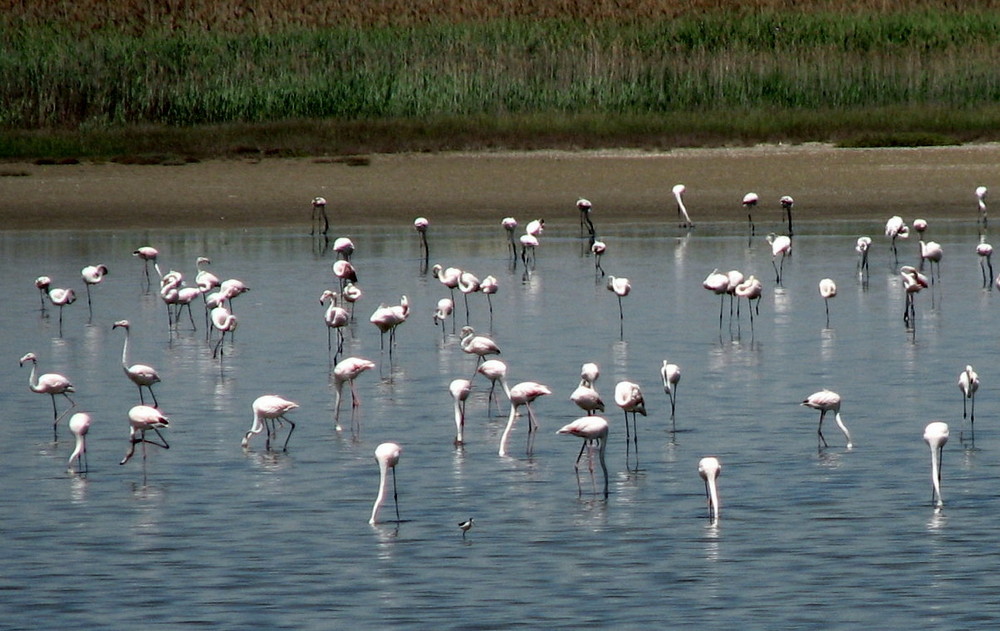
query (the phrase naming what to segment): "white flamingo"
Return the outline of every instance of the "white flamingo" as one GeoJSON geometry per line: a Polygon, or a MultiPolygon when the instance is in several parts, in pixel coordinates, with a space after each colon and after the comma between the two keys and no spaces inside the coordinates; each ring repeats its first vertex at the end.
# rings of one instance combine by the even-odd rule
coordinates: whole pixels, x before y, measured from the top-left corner
{"type": "Polygon", "coordinates": [[[134,455],[135,445],[141,443],[143,447],[143,460],[146,461],[146,443],[152,444],[169,450],[169,445],[159,430],[169,427],[169,419],[157,409],[149,406],[140,405],[132,407],[129,411],[130,439],[129,449],[119,464],[124,466],[134,455]],[[153,430],[159,438],[160,442],[153,441],[146,438],[146,434],[148,430],[153,430]]]}
{"type": "Polygon", "coordinates": [[[329,300],[329,305],[324,314],[324,322],[326,323],[328,335],[328,351],[332,350],[332,332],[336,329],[338,340],[338,345],[337,356],[342,352],[344,339],[343,332],[343,328],[349,323],[349,315],[346,309],[340,306],[338,300],[338,294],[330,290],[325,290],[320,298],[320,304],[323,305],[329,300]]]}
{"type": "Polygon", "coordinates": [[[130,365],[128,355],[128,350],[130,338],[130,324],[128,320],[119,320],[113,324],[113,329],[122,327],[125,331],[125,338],[122,353],[122,367],[126,375],[138,388],[140,396],[140,404],[144,405],[144,401],[142,388],[146,387],[153,399],[154,407],[158,407],[158,403],[152,388],[153,384],[160,382],[160,379],[156,370],[150,366],[142,364],[134,364],[130,365]]]}
{"type": "Polygon", "coordinates": [[[464,444],[464,435],[465,413],[466,402],[471,392],[471,380],[459,378],[452,381],[449,386],[449,390],[454,402],[454,407],[456,430],[455,445],[460,445],[464,444]]]}
{"type": "Polygon", "coordinates": [[[925,428],[923,437],[931,452],[932,502],[935,502],[936,510],[941,510],[943,506],[943,498],[941,492],[941,464],[943,449],[949,438],[949,428],[947,423],[936,421],[928,424],[925,428]]]}
{"type": "Polygon", "coordinates": [[[827,412],[834,412],[836,421],[841,430],[844,434],[847,442],[846,449],[852,449],[853,445],[850,434],[842,419],[840,411],[841,403],[841,397],[838,393],[825,389],[812,394],[803,401],[801,405],[820,411],[820,416],[817,433],[819,439],[822,443],[823,447],[829,447],[822,433],[822,423],[827,412]]]}
{"type": "Polygon", "coordinates": [[[477,369],[477,373],[482,374],[491,381],[491,385],[488,397],[488,413],[490,412],[491,404],[495,399],[498,415],[500,412],[499,397],[495,397],[495,389],[498,381],[509,400],[510,396],[510,389],[506,381],[507,370],[507,366],[503,361],[496,359],[491,359],[483,362],[477,369]]]}
{"type": "Polygon", "coordinates": [[[373,525],[377,523],[379,511],[384,501],[387,490],[387,484],[388,470],[391,469],[393,474],[393,495],[396,511],[397,522],[399,521],[398,496],[395,471],[402,451],[400,445],[390,442],[379,444],[375,451],[375,458],[379,466],[380,474],[379,489],[368,524],[373,525]]]}
{"type": "Polygon", "coordinates": [[[668,395],[671,405],[671,418],[674,418],[677,390],[681,375],[680,367],[676,364],[663,360],[662,366],[660,372],[663,384],[664,391],[668,395]]]}
{"type": "MultiPolygon", "coordinates": [[[[626,446],[631,438],[635,448],[637,471],[639,466],[638,455],[638,438],[636,414],[647,415],[640,386],[633,382],[624,380],[617,383],[614,395],[615,402],[623,411],[625,416],[626,436],[626,446]],[[632,414],[632,430],[629,429],[629,414],[632,414]]],[[[628,449],[627,451],[627,465],[628,463],[628,449]]]]}
{"type": "Polygon", "coordinates": [[[53,429],[54,441],[57,441],[57,426],[59,421],[68,411],[77,405],[68,393],[75,392],[73,385],[66,377],[58,373],[47,373],[37,376],[37,356],[30,351],[19,360],[20,367],[29,361],[33,364],[29,377],[29,390],[41,394],[47,394],[51,397],[53,412],[53,429]],[[70,402],[71,406],[61,414],[58,413],[55,399],[55,395],[62,395],[70,402]]]}
{"type": "Polygon", "coordinates": [[[283,451],[287,451],[288,442],[295,428],[295,423],[284,415],[300,405],[276,395],[263,395],[252,401],[253,421],[250,430],[246,432],[241,444],[244,449],[248,447],[250,438],[266,429],[266,438],[265,449],[270,451],[270,443],[272,436],[276,436],[277,432],[276,422],[286,422],[291,426],[283,447],[283,451]]]}
{"type": "Polygon", "coordinates": [[[824,300],[826,313],[826,326],[828,329],[830,325],[829,306],[829,300],[837,295],[837,287],[835,282],[829,278],[823,278],[818,285],[819,293],[824,300]]]}
{"type": "Polygon", "coordinates": [[[687,210],[682,198],[687,188],[682,184],[677,184],[673,186],[672,190],[676,203],[678,216],[681,220],[679,225],[683,228],[693,228],[694,225],[690,218],[687,210]]]}
{"type": "Polygon", "coordinates": [[[350,384],[352,399],[352,409],[361,406],[361,401],[357,393],[355,382],[356,378],[364,372],[375,367],[375,362],[357,357],[348,357],[337,364],[334,368],[333,372],[336,390],[335,419],[335,431],[343,431],[339,421],[343,385],[346,381],[350,384]]]}
{"type": "Polygon", "coordinates": [[[88,309],[92,317],[91,285],[96,285],[102,282],[104,278],[109,272],[108,267],[102,263],[98,265],[88,265],[81,269],[81,276],[86,288],[88,299],[88,309]]]}
{"type": "Polygon", "coordinates": [[[720,506],[717,485],[717,481],[722,469],[720,462],[716,457],[709,456],[703,458],[699,461],[698,470],[700,477],[704,480],[709,512],[713,522],[718,520],[720,511],[720,506]]]}
{"type": "Polygon", "coordinates": [[[506,456],[508,439],[517,415],[517,409],[522,405],[526,408],[529,420],[528,435],[528,450],[530,454],[533,434],[538,427],[538,423],[530,404],[539,397],[551,394],[551,390],[543,384],[528,381],[519,383],[509,389],[509,395],[511,406],[508,422],[501,437],[499,452],[499,456],[506,456]]]}
{"type": "Polygon", "coordinates": [[[575,463],[574,468],[577,476],[578,488],[578,493],[582,495],[582,489],[579,478],[579,463],[585,449],[588,450],[589,468],[595,493],[596,491],[596,483],[594,478],[593,450],[596,442],[599,448],[598,454],[604,477],[604,497],[608,498],[608,472],[605,457],[606,445],[609,428],[608,420],[598,416],[583,416],[557,430],[557,434],[566,434],[580,437],[584,441],[575,463]]]}
{"type": "Polygon", "coordinates": [[[75,437],[75,447],[68,460],[67,465],[67,471],[72,471],[73,460],[77,460],[77,473],[81,474],[89,471],[89,463],[87,462],[86,447],[86,437],[89,431],[92,421],[91,416],[85,412],[77,412],[70,417],[68,424],[71,431],[75,437]]]}

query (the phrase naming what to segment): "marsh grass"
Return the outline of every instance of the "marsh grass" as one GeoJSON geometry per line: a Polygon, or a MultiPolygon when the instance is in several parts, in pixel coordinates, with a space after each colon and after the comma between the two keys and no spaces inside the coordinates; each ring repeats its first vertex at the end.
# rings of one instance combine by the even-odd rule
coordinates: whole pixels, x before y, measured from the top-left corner
{"type": "Polygon", "coordinates": [[[220,154],[311,155],[461,148],[627,145],[660,148],[690,143],[838,140],[867,134],[868,140],[941,135],[960,140],[992,138],[998,132],[996,103],[1000,103],[1000,15],[991,2],[965,3],[958,9],[942,3],[806,2],[793,11],[777,1],[679,3],[636,0],[627,5],[599,2],[524,4],[438,1],[350,3],[267,2],[71,3],[54,0],[8,3],[0,17],[0,156],[98,156],[170,154],[176,159],[220,154]]]}

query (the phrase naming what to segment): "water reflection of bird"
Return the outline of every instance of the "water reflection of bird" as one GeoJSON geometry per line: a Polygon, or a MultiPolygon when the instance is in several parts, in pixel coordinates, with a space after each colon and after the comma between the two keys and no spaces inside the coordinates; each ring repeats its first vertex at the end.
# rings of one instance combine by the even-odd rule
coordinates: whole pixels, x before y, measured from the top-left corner
{"type": "Polygon", "coordinates": [[[721,465],[719,461],[716,457],[709,456],[703,458],[699,461],[698,470],[700,476],[705,482],[706,495],[710,516],[714,522],[719,519],[720,508],[717,485],[717,480],[721,472],[721,465]]]}
{"type": "Polygon", "coordinates": [[[841,397],[838,393],[826,389],[813,393],[802,402],[802,405],[820,411],[820,415],[817,433],[823,447],[829,447],[822,433],[822,425],[826,412],[832,412],[835,414],[835,419],[842,432],[844,433],[847,443],[847,449],[852,449],[853,446],[850,434],[842,419],[840,411],[841,405],[841,397]]]}
{"type": "Polygon", "coordinates": [[[19,361],[19,365],[23,366],[25,362],[32,361],[32,367],[29,377],[29,387],[32,392],[50,395],[53,411],[53,429],[54,441],[57,441],[57,425],[62,416],[58,412],[55,400],[55,395],[62,395],[70,402],[70,406],[63,414],[77,405],[68,393],[75,392],[74,387],[66,377],[58,373],[45,373],[39,376],[37,374],[37,358],[34,353],[28,352],[19,361]]]}
{"type": "Polygon", "coordinates": [[[385,498],[387,487],[388,470],[392,469],[393,479],[393,497],[395,505],[397,522],[399,521],[398,498],[396,483],[395,467],[397,466],[402,451],[400,445],[390,442],[379,444],[375,451],[375,458],[379,466],[380,476],[378,493],[375,500],[369,522],[372,526],[378,522],[378,515],[385,498]]]}
{"type": "Polygon", "coordinates": [[[928,424],[925,429],[923,437],[926,444],[930,447],[931,457],[932,501],[936,503],[936,507],[939,511],[943,506],[943,498],[941,494],[941,460],[943,449],[949,438],[949,428],[947,423],[936,421],[928,424]]]}
{"type": "Polygon", "coordinates": [[[606,419],[598,416],[583,416],[557,430],[557,434],[565,434],[577,436],[584,440],[574,466],[577,475],[578,491],[582,495],[582,488],[579,481],[579,462],[585,449],[588,450],[589,471],[596,491],[596,485],[594,478],[593,450],[596,443],[599,449],[598,454],[604,477],[604,497],[607,498],[609,493],[609,480],[607,467],[605,459],[606,443],[609,430],[609,425],[606,419]]]}

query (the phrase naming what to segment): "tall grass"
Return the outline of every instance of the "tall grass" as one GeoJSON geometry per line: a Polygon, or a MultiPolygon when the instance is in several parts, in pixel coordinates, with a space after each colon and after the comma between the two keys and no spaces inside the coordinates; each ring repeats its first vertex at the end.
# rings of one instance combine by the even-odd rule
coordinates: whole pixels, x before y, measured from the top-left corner
{"type": "MultiPolygon", "coordinates": [[[[977,110],[1000,102],[1000,11],[981,1],[975,10],[932,10],[929,3],[910,0],[907,10],[867,10],[862,2],[808,4],[855,9],[834,11],[775,10],[764,0],[731,11],[731,3],[702,1],[684,13],[673,3],[633,0],[634,12],[626,14],[601,1],[551,4],[570,17],[590,6],[588,18],[492,19],[488,3],[468,2],[465,16],[456,2],[313,3],[322,10],[311,13],[303,0],[244,2],[238,6],[257,9],[249,16],[224,2],[133,2],[128,13],[106,2],[85,21],[79,10],[98,3],[47,1],[11,4],[17,11],[0,16],[0,128],[89,130],[126,125],[185,126],[309,119],[358,120],[547,116],[641,117],[710,112],[931,108],[939,112],[977,110]],[[371,7],[399,10],[381,20],[371,7]],[[170,21],[157,6],[173,6],[170,21]]],[[[530,16],[532,10],[510,1],[506,15],[530,16]]]]}

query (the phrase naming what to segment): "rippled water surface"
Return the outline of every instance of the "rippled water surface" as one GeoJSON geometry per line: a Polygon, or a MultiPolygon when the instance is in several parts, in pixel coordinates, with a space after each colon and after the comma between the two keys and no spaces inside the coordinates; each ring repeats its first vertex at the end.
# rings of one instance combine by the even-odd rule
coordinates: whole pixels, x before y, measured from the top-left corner
{"type": "MultiPolygon", "coordinates": [[[[517,420],[508,458],[496,454],[506,418],[487,413],[488,382],[479,378],[469,402],[464,448],[455,448],[450,380],[472,375],[476,360],[462,352],[449,320],[444,338],[430,316],[447,289],[424,270],[413,228],[351,229],[363,296],[344,351],[378,363],[356,382],[362,405],[341,433],[333,429],[334,388],[319,295],[334,285],[332,252],[300,231],[2,233],[1,401],[2,610],[35,628],[338,628],[349,622],[405,628],[786,628],[990,628],[1000,616],[998,575],[997,320],[1000,292],[982,289],[975,222],[937,221],[926,234],[945,248],[940,280],[916,296],[916,329],[903,327],[903,289],[879,219],[836,223],[801,221],[779,288],[763,233],[781,229],[779,210],[761,211],[755,239],[748,240],[743,222],[700,225],[690,235],[664,224],[621,224],[599,234],[609,244],[603,267],[632,281],[620,334],[617,300],[603,285],[573,215],[550,218],[533,270],[511,264],[500,225],[431,228],[429,261],[499,278],[491,320],[484,295],[469,296],[470,323],[499,342],[513,382],[539,380],[554,391],[534,404],[541,428],[528,455],[525,418],[517,420]],[[159,247],[161,267],[182,270],[193,285],[195,257],[208,255],[218,276],[242,278],[253,289],[233,304],[241,325],[222,359],[212,359],[200,306],[171,333],[160,298],[142,288],[142,265],[130,252],[145,243],[159,247]],[[569,399],[584,361],[597,361],[611,432],[607,453],[611,495],[595,494],[584,468],[580,495],[573,466],[581,441],[554,432],[580,415],[569,399]],[[152,364],[162,375],[156,394],[172,425],[163,433],[171,445],[119,466],[128,442],[127,412],[139,396],[120,368],[123,334],[111,324],[124,317],[132,321],[131,361],[152,364]],[[75,383],[78,408],[92,413],[88,475],[65,472],[73,440],[64,421],[53,444],[49,398],[29,391],[19,356],[35,351],[41,372],[63,372],[75,383]],[[276,393],[300,403],[287,453],[265,450],[262,436],[241,449],[254,397],[276,393]],[[738,322],[721,300],[700,286],[712,268],[755,273],[766,287],[752,330],[745,304],[738,322]],[[367,524],[378,481],[373,449],[391,439],[404,447],[397,469],[400,523],[389,501],[377,526],[367,524]],[[613,402],[614,383],[627,378],[643,386],[649,415],[639,418],[638,471],[627,466],[623,415],[613,402]],[[851,451],[830,418],[824,426],[830,448],[817,448],[817,414],[798,403],[823,386],[839,392],[855,445],[851,451]],[[934,419],[952,425],[944,456],[944,512],[933,510],[924,426],[934,419]],[[367,318],[380,302],[395,304],[404,293],[412,306],[391,358],[367,318]],[[42,315],[33,279],[42,273],[79,292],[59,331],[57,310],[42,315]],[[722,461],[720,521],[709,522],[697,462],[710,453],[722,461]],[[956,383],[963,366],[973,364],[982,377],[974,443],[956,383]],[[683,370],[674,423],[658,374],[664,358],[683,370]],[[106,263],[112,272],[94,292],[91,318],[78,270],[91,263],[106,263]],[[862,233],[873,236],[870,281],[858,281],[854,243],[862,233]],[[827,328],[817,284],[823,276],[838,281],[827,328]],[[464,539],[456,524],[472,515],[476,525],[464,539]]],[[[900,263],[915,263],[918,245],[913,238],[900,244],[900,263]]],[[[463,296],[456,294],[455,325],[465,324],[463,296]]]]}

